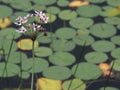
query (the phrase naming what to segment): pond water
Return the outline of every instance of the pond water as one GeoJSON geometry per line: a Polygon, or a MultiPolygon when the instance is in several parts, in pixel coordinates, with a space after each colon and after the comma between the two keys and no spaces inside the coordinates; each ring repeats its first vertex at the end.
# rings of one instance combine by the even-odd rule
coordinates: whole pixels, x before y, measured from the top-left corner
{"type": "MultiPolygon", "coordinates": [[[[120,90],[120,29],[120,0],[59,0],[15,0],[0,0],[0,90],[31,90],[32,81],[33,79],[33,90],[93,90],[120,90]],[[34,45],[34,51],[32,51],[33,47],[32,46],[32,41],[29,36],[18,34],[15,30],[19,27],[14,24],[16,22],[16,18],[19,16],[25,17],[27,13],[34,13],[34,10],[40,10],[46,13],[49,18],[48,24],[42,24],[46,29],[46,33],[42,32],[40,36],[35,40],[34,45]],[[34,70],[33,67],[33,61],[34,63],[34,70]],[[43,34],[47,33],[47,35],[43,34]]],[[[35,22],[41,24],[39,20],[35,16],[35,22]]]]}

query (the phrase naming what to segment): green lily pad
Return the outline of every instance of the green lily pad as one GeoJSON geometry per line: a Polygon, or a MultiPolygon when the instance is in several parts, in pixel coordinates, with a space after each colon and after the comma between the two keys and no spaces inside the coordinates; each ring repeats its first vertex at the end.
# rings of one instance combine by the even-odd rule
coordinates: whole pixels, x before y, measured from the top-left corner
{"type": "MultiPolygon", "coordinates": [[[[85,90],[86,89],[86,85],[82,80],[78,79],[74,79],[73,78],[72,83],[69,90],[85,90]]],[[[62,85],[63,89],[64,90],[68,90],[71,80],[66,80],[68,81],[64,81],[62,85]]]]}
{"type": "Polygon", "coordinates": [[[95,36],[101,38],[107,38],[112,36],[116,34],[116,28],[112,25],[104,23],[99,23],[101,24],[96,24],[91,27],[90,28],[90,33],[95,36]]]}
{"type": "MultiPolygon", "coordinates": [[[[27,59],[27,58],[26,54],[25,54],[21,52],[11,52],[11,54],[10,54],[8,62],[13,63],[20,63],[20,62],[22,59],[22,61],[27,59]],[[21,60],[19,59],[21,58],[21,60]]],[[[7,54],[6,57],[8,56],[7,54]]]]}
{"type": "Polygon", "coordinates": [[[45,35],[43,34],[39,36],[38,35],[37,41],[41,43],[49,43],[56,38],[56,35],[54,33],[48,32],[47,31],[47,36],[43,36],[45,35]]]}
{"type": "MultiPolygon", "coordinates": [[[[102,72],[97,65],[91,64],[93,63],[87,63],[83,62],[78,64],[80,65],[78,66],[76,72],[74,76],[77,78],[79,78],[85,80],[91,80],[99,78],[102,74],[102,72]]],[[[74,74],[77,64],[73,66],[72,69],[73,74],[74,74]]]]}
{"type": "MultiPolygon", "coordinates": [[[[120,59],[116,59],[115,61],[114,59],[114,64],[113,69],[117,71],[120,71],[120,59]]],[[[113,62],[113,60],[111,63],[112,66],[113,62]]]]}
{"type": "Polygon", "coordinates": [[[101,11],[101,8],[95,5],[85,5],[83,6],[82,6],[77,9],[77,13],[81,16],[86,17],[95,17],[99,15],[101,11]]]}
{"type": "Polygon", "coordinates": [[[92,19],[88,18],[85,18],[81,17],[79,18],[75,18],[70,20],[69,24],[73,27],[78,29],[87,28],[91,26],[92,24],[93,26],[93,22],[94,23],[92,19]]]}
{"type": "Polygon", "coordinates": [[[76,34],[76,31],[74,29],[67,27],[63,27],[65,28],[60,28],[56,30],[56,33],[55,33],[58,38],[63,39],[69,39],[73,38],[76,34]]]}
{"type": "Polygon", "coordinates": [[[51,43],[51,48],[55,51],[72,51],[75,47],[75,43],[73,41],[69,41],[60,39],[56,40],[52,40],[54,41],[51,43]]]}
{"type": "Polygon", "coordinates": [[[49,56],[49,61],[54,64],[57,65],[63,66],[67,66],[73,64],[75,62],[75,58],[72,54],[65,52],[57,52],[49,56]]]}
{"type": "Polygon", "coordinates": [[[78,14],[74,11],[68,9],[67,11],[67,9],[62,11],[59,13],[59,18],[63,20],[69,20],[75,18],[77,15],[78,14]]]}
{"type": "Polygon", "coordinates": [[[70,1],[64,0],[58,0],[57,3],[57,5],[61,7],[65,7],[68,6],[69,2],[70,1]]]}
{"type": "Polygon", "coordinates": [[[47,78],[60,80],[64,80],[68,79],[71,75],[72,73],[67,67],[57,66],[52,66],[48,68],[43,72],[43,76],[47,78]]]}
{"type": "Polygon", "coordinates": [[[120,36],[118,35],[114,36],[111,38],[111,40],[112,42],[118,45],[120,45],[120,36]]]}
{"type": "Polygon", "coordinates": [[[20,72],[19,77],[23,79],[28,79],[30,76],[29,72],[20,72]]]}
{"type": "Polygon", "coordinates": [[[53,6],[49,7],[48,7],[46,11],[51,14],[58,14],[60,11],[61,10],[57,7],[53,6]]]}
{"type": "Polygon", "coordinates": [[[112,50],[111,55],[112,57],[116,58],[120,58],[120,48],[114,48],[116,49],[112,50]]]}
{"type": "Polygon", "coordinates": [[[57,0],[33,0],[34,3],[44,5],[50,5],[54,4],[57,0]]]}
{"type": "Polygon", "coordinates": [[[2,29],[0,32],[0,37],[8,39],[13,39],[14,33],[15,35],[14,39],[18,38],[22,35],[20,34],[15,31],[17,29],[13,28],[4,28],[6,29],[2,29]]]}
{"type": "Polygon", "coordinates": [[[96,41],[96,42],[92,44],[92,48],[96,51],[101,52],[107,52],[112,51],[115,47],[115,46],[112,42],[105,40],[98,40],[100,41],[96,41]]]}
{"type": "Polygon", "coordinates": [[[120,0],[107,0],[107,4],[112,6],[116,6],[120,5],[120,0]]]}
{"type": "Polygon", "coordinates": [[[5,68],[5,64],[6,63],[2,62],[0,64],[0,77],[10,77],[16,76],[20,71],[20,70],[19,66],[11,63],[7,63],[6,70],[3,68],[5,68]],[[3,72],[4,72],[4,76],[3,76],[3,72]],[[4,70],[5,70],[6,71],[4,71],[4,70]],[[7,73],[6,74],[6,72],[7,72],[7,73]]]}
{"type": "Polygon", "coordinates": [[[34,73],[39,73],[43,71],[47,68],[49,64],[48,63],[45,59],[39,58],[35,58],[35,60],[33,61],[33,59],[34,58],[32,58],[22,61],[22,70],[28,72],[32,72],[34,68],[34,73]],[[33,63],[34,62],[34,65],[33,67],[33,63]]]}
{"type": "Polygon", "coordinates": [[[53,52],[51,48],[45,47],[38,47],[37,49],[36,47],[34,51],[36,56],[45,57],[46,57],[52,54],[53,52]]]}
{"type": "MultiPolygon", "coordinates": [[[[106,87],[105,90],[120,90],[118,88],[112,87],[106,87]]],[[[98,90],[104,90],[104,87],[103,87],[98,90]]]]}
{"type": "Polygon", "coordinates": [[[91,32],[87,29],[80,29],[78,30],[77,30],[76,34],[79,35],[87,35],[91,32]]]}
{"type": "Polygon", "coordinates": [[[118,17],[106,17],[108,18],[104,18],[104,21],[109,24],[115,25],[119,25],[120,23],[120,18],[118,17]]]}
{"type": "Polygon", "coordinates": [[[45,5],[38,4],[34,4],[36,5],[32,5],[31,10],[36,10],[43,11],[47,8],[46,7],[45,5]]]}
{"type": "Polygon", "coordinates": [[[107,0],[88,0],[89,2],[94,3],[102,3],[106,1],[107,0]]]}
{"type": "Polygon", "coordinates": [[[108,57],[105,53],[99,52],[97,52],[93,51],[95,52],[90,52],[85,55],[85,60],[89,61],[87,62],[96,63],[101,63],[107,61],[108,57]]]}
{"type": "Polygon", "coordinates": [[[77,45],[83,46],[85,44],[85,46],[89,46],[90,45],[95,41],[93,37],[88,35],[81,35],[74,37],[73,40],[77,45]],[[86,42],[86,44],[84,43],[86,42]]]}
{"type": "Polygon", "coordinates": [[[0,12],[0,18],[4,18],[10,16],[13,12],[13,10],[9,7],[4,5],[0,5],[0,10],[1,14],[0,12]]]}

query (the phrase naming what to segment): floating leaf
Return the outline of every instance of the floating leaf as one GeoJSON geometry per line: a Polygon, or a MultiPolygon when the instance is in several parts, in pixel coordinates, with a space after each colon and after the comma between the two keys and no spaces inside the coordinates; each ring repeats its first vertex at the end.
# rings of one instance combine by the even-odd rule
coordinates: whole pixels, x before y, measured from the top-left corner
{"type": "MultiPolygon", "coordinates": [[[[18,41],[17,44],[19,49],[24,50],[32,50],[32,45],[33,41],[30,39],[22,39],[18,41]]],[[[34,41],[34,48],[37,48],[38,46],[38,41],[34,41]]]]}
{"type": "Polygon", "coordinates": [[[93,51],[95,52],[90,52],[85,55],[85,60],[89,61],[87,62],[96,63],[101,63],[107,61],[108,57],[105,53],[97,52],[93,51]]]}
{"type": "MultiPolygon", "coordinates": [[[[105,90],[120,90],[118,88],[112,87],[106,87],[105,90]]],[[[103,87],[98,90],[104,90],[104,87],[103,87]]]]}
{"type": "Polygon", "coordinates": [[[53,52],[51,48],[45,47],[38,47],[37,49],[36,47],[34,51],[36,56],[45,57],[46,57],[52,54],[53,52]]]}
{"type": "Polygon", "coordinates": [[[44,11],[46,8],[46,6],[44,5],[38,4],[34,4],[36,5],[32,5],[31,9],[34,10],[44,11]]]}
{"type": "Polygon", "coordinates": [[[58,38],[63,39],[69,39],[73,38],[76,34],[76,31],[74,29],[67,27],[63,27],[65,28],[60,28],[56,30],[56,33],[55,33],[58,38]]]}
{"type": "Polygon", "coordinates": [[[93,37],[88,35],[81,35],[74,37],[73,40],[77,45],[83,46],[85,44],[85,46],[91,45],[94,41],[95,41],[93,37]],[[86,42],[87,43],[85,43],[85,42],[86,42]]]}
{"type": "Polygon", "coordinates": [[[120,36],[118,35],[114,36],[111,38],[111,40],[112,42],[118,45],[120,45],[120,36]]]}
{"type": "Polygon", "coordinates": [[[54,4],[57,0],[43,0],[45,1],[41,0],[34,0],[33,2],[37,4],[46,5],[50,5],[54,4]]]}
{"type": "MultiPolygon", "coordinates": [[[[82,80],[78,79],[74,79],[73,78],[72,83],[69,90],[85,90],[86,89],[86,85],[82,80]]],[[[64,81],[62,85],[63,89],[64,90],[68,90],[69,86],[71,82],[71,80],[66,80],[68,81],[64,81]]]]}
{"type": "Polygon", "coordinates": [[[62,11],[59,13],[59,18],[63,20],[69,20],[75,18],[77,15],[78,14],[74,11],[68,9],[67,11],[67,9],[62,11]]]}
{"type": "Polygon", "coordinates": [[[11,63],[7,63],[6,69],[5,71],[5,66],[6,64],[3,62],[1,62],[0,65],[0,77],[7,77],[12,77],[16,75],[20,72],[20,67],[19,69],[18,65],[13,64],[11,63]],[[3,72],[4,72],[4,76],[3,76],[3,72]],[[6,74],[6,72],[7,72],[7,73],[6,74]]]}
{"type": "Polygon", "coordinates": [[[87,35],[91,32],[87,29],[80,29],[78,30],[77,30],[76,34],[79,35],[87,35]]]}
{"type": "Polygon", "coordinates": [[[38,73],[43,71],[47,68],[49,64],[48,63],[45,59],[39,58],[35,58],[34,62],[33,59],[31,59],[33,58],[22,61],[22,69],[23,71],[32,72],[33,70],[34,68],[34,74],[35,73],[38,73]],[[34,67],[33,69],[33,61],[34,63],[34,67]]]}
{"type": "Polygon", "coordinates": [[[112,36],[116,34],[116,28],[112,25],[104,23],[99,23],[101,24],[96,24],[91,27],[90,28],[90,33],[95,36],[101,38],[107,38],[112,36]]]}
{"type": "Polygon", "coordinates": [[[57,7],[53,6],[49,7],[48,7],[46,11],[51,14],[58,14],[60,11],[61,10],[57,7]]]}
{"type": "Polygon", "coordinates": [[[77,13],[81,16],[86,17],[95,17],[99,15],[101,11],[100,7],[99,7],[95,5],[84,5],[86,6],[82,6],[77,9],[77,13]]]}
{"type": "Polygon", "coordinates": [[[72,54],[65,52],[57,52],[49,56],[49,61],[54,64],[57,65],[63,66],[67,66],[73,64],[75,62],[75,58],[72,54]]]}
{"type": "Polygon", "coordinates": [[[47,36],[43,36],[45,35],[43,34],[39,36],[38,35],[37,41],[41,43],[49,43],[56,38],[55,34],[50,32],[47,32],[47,36]]]}
{"type": "Polygon", "coordinates": [[[81,29],[84,28],[87,28],[91,26],[92,24],[93,26],[93,22],[94,23],[92,19],[80,17],[81,18],[75,18],[71,20],[70,21],[69,23],[72,27],[80,29],[79,28],[81,29]]]}
{"type": "Polygon", "coordinates": [[[105,40],[98,40],[100,41],[96,41],[96,42],[92,44],[92,48],[96,51],[101,52],[108,52],[114,49],[115,47],[115,46],[112,42],[105,40]]]}
{"type": "Polygon", "coordinates": [[[13,10],[9,7],[4,5],[0,5],[0,10],[1,14],[0,12],[0,18],[4,18],[7,17],[12,14],[13,10]]]}
{"type": "Polygon", "coordinates": [[[88,0],[89,2],[94,3],[102,3],[106,1],[107,0],[88,0]]]}
{"type": "Polygon", "coordinates": [[[107,0],[107,4],[112,6],[116,6],[120,5],[120,0],[107,0]]]}
{"type": "Polygon", "coordinates": [[[113,69],[117,71],[120,71],[120,58],[118,59],[117,59],[111,62],[111,66],[113,63],[114,61],[114,64],[113,69]]]}
{"type": "Polygon", "coordinates": [[[58,66],[52,66],[48,68],[43,72],[43,76],[47,78],[59,80],[63,80],[68,79],[71,75],[72,74],[70,70],[66,67],[58,66]]]}
{"type": "Polygon", "coordinates": [[[69,2],[70,1],[64,0],[58,0],[57,3],[57,5],[61,7],[65,7],[68,6],[69,2]]]}
{"type": "Polygon", "coordinates": [[[52,40],[54,41],[51,43],[51,49],[52,47],[54,51],[72,51],[75,47],[75,43],[73,41],[69,41],[60,39],[56,40],[52,40]]]}
{"type": "Polygon", "coordinates": [[[61,83],[63,83],[59,80],[50,79],[46,78],[40,78],[37,80],[37,84],[38,90],[40,89],[41,90],[62,90],[61,83]]]}
{"type": "Polygon", "coordinates": [[[79,66],[77,67],[77,64],[72,67],[72,71],[74,74],[76,66],[77,68],[75,75],[74,76],[81,79],[86,80],[91,80],[96,79],[102,75],[102,71],[100,70],[98,66],[91,63],[88,63],[83,62],[79,63],[79,66]]]}
{"type": "Polygon", "coordinates": [[[19,75],[20,78],[24,79],[28,79],[30,76],[31,75],[27,72],[20,72],[19,75]]]}
{"type": "Polygon", "coordinates": [[[120,18],[118,17],[106,17],[108,18],[104,18],[104,21],[109,24],[115,25],[119,25],[120,23],[120,18]]]}
{"type": "Polygon", "coordinates": [[[116,58],[120,58],[120,48],[114,48],[116,49],[112,50],[111,55],[112,57],[116,58]]]}
{"type": "Polygon", "coordinates": [[[15,35],[14,39],[15,39],[21,36],[20,34],[15,32],[16,29],[14,28],[4,28],[6,29],[2,29],[0,32],[0,37],[6,39],[13,39],[14,33],[15,35]]]}

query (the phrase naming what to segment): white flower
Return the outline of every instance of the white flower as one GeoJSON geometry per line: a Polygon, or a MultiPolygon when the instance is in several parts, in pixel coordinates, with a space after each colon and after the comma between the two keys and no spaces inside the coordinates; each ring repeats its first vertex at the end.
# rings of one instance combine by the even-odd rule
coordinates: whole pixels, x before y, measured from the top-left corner
{"type": "Polygon", "coordinates": [[[16,32],[21,33],[25,33],[27,31],[25,27],[23,26],[17,30],[16,31],[16,32]]]}
{"type": "Polygon", "coordinates": [[[34,23],[33,24],[33,30],[35,31],[41,27],[42,26],[34,23]]]}

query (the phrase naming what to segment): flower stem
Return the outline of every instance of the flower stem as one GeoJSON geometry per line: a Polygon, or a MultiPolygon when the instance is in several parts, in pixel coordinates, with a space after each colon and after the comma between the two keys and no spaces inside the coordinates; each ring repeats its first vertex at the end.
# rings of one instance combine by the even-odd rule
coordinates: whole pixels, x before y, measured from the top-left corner
{"type": "Polygon", "coordinates": [[[34,84],[34,65],[35,67],[34,62],[35,58],[34,51],[34,40],[32,40],[32,55],[33,61],[32,72],[31,85],[31,90],[33,90],[34,84]]]}

